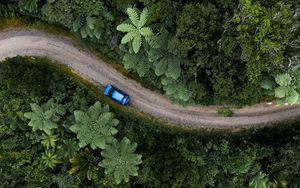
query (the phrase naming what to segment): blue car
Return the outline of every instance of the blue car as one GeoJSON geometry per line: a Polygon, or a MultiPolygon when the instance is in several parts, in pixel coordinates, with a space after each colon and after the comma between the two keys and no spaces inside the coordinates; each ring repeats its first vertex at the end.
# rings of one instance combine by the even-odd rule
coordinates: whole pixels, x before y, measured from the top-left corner
{"type": "Polygon", "coordinates": [[[127,105],[129,102],[129,96],[122,92],[116,88],[109,84],[107,85],[106,86],[104,90],[104,94],[108,96],[119,103],[123,105],[127,105]]]}

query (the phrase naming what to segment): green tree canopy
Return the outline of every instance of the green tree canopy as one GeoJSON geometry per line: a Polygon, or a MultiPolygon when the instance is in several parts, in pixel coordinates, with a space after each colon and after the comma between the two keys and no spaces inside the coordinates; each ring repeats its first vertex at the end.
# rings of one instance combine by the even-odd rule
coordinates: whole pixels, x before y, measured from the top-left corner
{"type": "Polygon", "coordinates": [[[284,54],[290,40],[294,37],[295,29],[291,29],[293,24],[293,19],[294,12],[291,7],[291,4],[279,2],[271,8],[268,8],[261,5],[259,1],[245,0],[240,0],[241,4],[240,9],[233,18],[233,21],[236,25],[236,30],[238,33],[237,39],[242,47],[241,60],[247,62],[249,79],[253,82],[256,82],[260,77],[263,71],[271,65],[276,65],[283,64],[285,59],[284,54]]]}
{"type": "Polygon", "coordinates": [[[74,114],[76,123],[70,127],[70,130],[77,134],[77,138],[79,139],[79,147],[82,148],[90,144],[91,148],[95,149],[98,148],[104,149],[107,143],[109,143],[113,140],[113,136],[118,132],[115,126],[118,125],[119,121],[113,117],[113,113],[109,112],[109,107],[106,105],[102,106],[100,102],[97,102],[89,108],[87,112],[79,111],[74,111],[74,114]]]}

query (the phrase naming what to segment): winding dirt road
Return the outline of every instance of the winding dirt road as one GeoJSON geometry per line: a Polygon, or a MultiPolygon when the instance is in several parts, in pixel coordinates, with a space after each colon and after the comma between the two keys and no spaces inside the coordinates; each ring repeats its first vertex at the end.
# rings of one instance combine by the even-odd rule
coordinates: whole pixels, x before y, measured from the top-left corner
{"type": "Polygon", "coordinates": [[[34,30],[13,29],[0,32],[0,61],[8,57],[13,57],[19,55],[26,56],[44,56],[57,61],[68,66],[83,77],[95,83],[100,83],[103,85],[110,83],[120,88],[131,96],[131,104],[137,110],[183,126],[187,126],[195,128],[211,128],[222,129],[249,128],[258,125],[268,125],[271,123],[292,120],[300,117],[300,106],[277,106],[273,104],[260,104],[253,106],[243,108],[235,111],[234,117],[221,117],[216,114],[216,106],[192,106],[184,107],[172,104],[166,98],[159,94],[148,89],[143,88],[140,84],[133,80],[127,78],[113,68],[108,64],[97,58],[89,52],[76,48],[74,44],[70,39],[34,30]]]}

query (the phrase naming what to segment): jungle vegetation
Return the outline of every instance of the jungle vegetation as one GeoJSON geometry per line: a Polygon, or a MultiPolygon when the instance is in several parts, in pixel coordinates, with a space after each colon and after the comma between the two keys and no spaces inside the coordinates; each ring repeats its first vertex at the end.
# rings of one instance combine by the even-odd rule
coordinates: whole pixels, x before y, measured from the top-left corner
{"type": "Polygon", "coordinates": [[[91,46],[116,62],[121,64],[134,75],[140,77],[149,87],[158,89],[174,102],[186,104],[200,103],[205,104],[228,104],[240,106],[259,102],[265,98],[278,98],[279,103],[287,102],[293,104],[300,102],[299,92],[300,88],[297,84],[297,70],[299,66],[299,55],[300,7],[296,0],[205,0],[201,1],[189,0],[93,0],[7,0],[0,3],[0,13],[2,17],[16,16],[20,17],[27,16],[32,19],[42,20],[48,23],[58,25],[76,34],[91,46]],[[277,75],[288,73],[294,75],[291,84],[282,87],[276,80],[277,75]]]}
{"type": "MultiPolygon", "coordinates": [[[[266,187],[300,187],[300,131],[299,122],[279,125],[272,128],[254,129],[237,133],[194,131],[170,128],[153,119],[129,112],[102,98],[98,90],[87,86],[82,82],[49,65],[49,60],[41,58],[16,57],[0,63],[0,187],[166,187],[196,187],[251,187],[255,188],[266,187]]],[[[296,104],[300,102],[299,54],[300,8],[298,0],[178,0],[6,0],[0,2],[0,19],[6,17],[26,17],[29,21],[40,20],[66,29],[109,58],[122,65],[150,87],[160,90],[172,101],[184,104],[231,104],[240,106],[255,103],[267,98],[276,99],[279,104],[287,103],[296,104]]],[[[220,109],[220,114],[231,115],[230,109],[220,109]]]]}
{"type": "Polygon", "coordinates": [[[284,124],[271,128],[255,129],[234,133],[221,131],[217,132],[198,131],[175,128],[164,125],[156,120],[121,109],[116,103],[101,97],[99,88],[92,87],[72,76],[62,68],[47,59],[32,57],[15,57],[0,63],[0,187],[57,187],[61,188],[70,187],[172,187],[213,187],[250,187],[257,188],[264,187],[268,188],[275,187],[298,187],[300,183],[300,130],[299,121],[289,125],[284,124]]]}

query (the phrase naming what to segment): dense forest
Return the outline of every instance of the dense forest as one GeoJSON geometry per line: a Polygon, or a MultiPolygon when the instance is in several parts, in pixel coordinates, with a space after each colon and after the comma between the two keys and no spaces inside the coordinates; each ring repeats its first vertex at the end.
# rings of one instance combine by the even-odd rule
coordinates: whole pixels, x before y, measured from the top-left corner
{"type": "Polygon", "coordinates": [[[265,98],[277,98],[279,103],[287,103],[294,104],[300,102],[299,94],[300,90],[298,75],[299,59],[300,6],[297,0],[206,0],[200,1],[190,0],[52,0],[7,0],[0,3],[0,15],[5,17],[14,16],[25,16],[61,26],[83,38],[91,46],[122,65],[144,81],[150,87],[163,91],[172,101],[182,103],[221,104],[232,104],[240,106],[258,102],[265,98]]]}
{"type": "MultiPolygon", "coordinates": [[[[239,132],[192,130],[169,127],[156,120],[120,106],[103,97],[101,89],[88,83],[73,75],[67,68],[60,66],[45,58],[31,57],[16,57],[0,62],[0,188],[39,187],[63,188],[72,187],[95,187],[196,188],[215,187],[226,188],[236,187],[271,188],[298,188],[300,184],[300,127],[298,122],[277,125],[272,128],[253,129],[239,132]]],[[[240,106],[256,103],[262,100],[276,99],[278,103],[298,104],[300,100],[300,37],[300,6],[298,0],[102,0],[0,0],[0,20],[9,17],[21,17],[33,22],[39,20],[62,28],[74,34],[89,46],[130,71],[130,75],[143,82],[148,87],[158,89],[174,102],[184,104],[227,104],[240,106]]]]}
{"type": "Polygon", "coordinates": [[[280,125],[273,128],[266,128],[235,133],[227,132],[212,132],[178,129],[163,125],[155,120],[122,109],[99,94],[100,89],[93,86],[87,85],[78,78],[70,76],[70,71],[52,63],[48,59],[29,57],[16,57],[0,63],[0,187],[99,187],[196,187],[251,187],[255,188],[286,187],[297,188],[300,184],[300,131],[299,122],[291,125],[280,125]]]}

